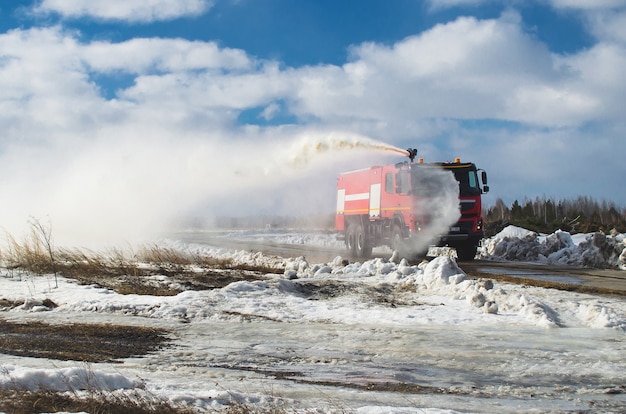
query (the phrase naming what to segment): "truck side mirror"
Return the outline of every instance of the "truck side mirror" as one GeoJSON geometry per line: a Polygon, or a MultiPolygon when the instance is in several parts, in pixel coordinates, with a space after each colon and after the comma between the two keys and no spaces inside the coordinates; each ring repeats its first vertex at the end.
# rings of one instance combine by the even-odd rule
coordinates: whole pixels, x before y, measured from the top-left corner
{"type": "Polygon", "coordinates": [[[484,185],[482,190],[484,194],[485,193],[488,193],[489,191],[489,187],[488,185],[484,185]]]}
{"type": "Polygon", "coordinates": [[[485,170],[481,171],[481,180],[484,186],[485,185],[487,184],[487,174],[485,170]]]}

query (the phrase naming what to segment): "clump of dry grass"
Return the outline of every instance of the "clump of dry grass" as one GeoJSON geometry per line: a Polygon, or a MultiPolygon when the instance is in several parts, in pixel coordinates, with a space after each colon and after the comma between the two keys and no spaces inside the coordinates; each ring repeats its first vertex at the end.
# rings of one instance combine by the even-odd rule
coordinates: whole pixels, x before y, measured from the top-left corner
{"type": "Polygon", "coordinates": [[[188,273],[192,266],[202,269],[231,269],[236,267],[230,259],[220,258],[183,251],[156,245],[145,245],[140,247],[134,255],[135,261],[151,266],[161,274],[166,275],[172,275],[184,273],[188,273]]]}
{"type": "Polygon", "coordinates": [[[2,298],[0,298],[0,311],[8,310],[20,306],[24,304],[24,300],[10,300],[2,298]]]}
{"type": "Polygon", "coordinates": [[[4,267],[10,270],[22,270],[31,272],[36,274],[51,273],[52,269],[51,259],[47,250],[37,235],[33,232],[21,242],[19,242],[11,236],[7,234],[7,241],[5,249],[0,250],[0,259],[4,267]]]}
{"type": "Polygon", "coordinates": [[[85,284],[89,284],[110,288],[121,294],[175,295],[187,289],[201,290],[218,288],[238,280],[258,280],[262,273],[282,273],[284,268],[245,263],[234,263],[231,259],[220,258],[154,245],[141,246],[137,251],[113,249],[101,253],[85,249],[54,249],[49,231],[35,221],[31,234],[20,242],[8,234],[6,248],[0,250],[0,267],[4,267],[11,276],[28,274],[33,275],[55,275],[60,274],[85,284]],[[167,276],[175,282],[170,284],[156,283],[148,276],[167,276]]]}
{"type": "Polygon", "coordinates": [[[83,394],[77,391],[69,393],[61,393],[50,390],[27,391],[19,390],[0,390],[0,411],[15,414],[35,414],[47,412],[86,412],[94,414],[102,413],[113,414],[125,414],[129,413],[146,414],[191,414],[197,412],[190,407],[164,400],[142,390],[119,393],[114,393],[96,389],[92,389],[83,394]]]}
{"type": "Polygon", "coordinates": [[[163,274],[167,274],[168,269],[173,269],[177,271],[184,271],[185,268],[192,265],[202,268],[238,270],[271,273],[281,273],[285,271],[284,267],[252,263],[235,263],[230,259],[220,258],[189,252],[184,252],[177,250],[156,245],[148,245],[141,247],[135,255],[136,260],[155,265],[162,266],[163,274]]]}

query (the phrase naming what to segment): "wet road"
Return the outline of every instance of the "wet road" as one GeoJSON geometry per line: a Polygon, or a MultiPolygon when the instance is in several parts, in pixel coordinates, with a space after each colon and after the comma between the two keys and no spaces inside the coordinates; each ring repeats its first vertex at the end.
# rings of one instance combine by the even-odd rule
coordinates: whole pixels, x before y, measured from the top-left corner
{"type": "Polygon", "coordinates": [[[459,262],[460,267],[468,274],[476,273],[497,275],[501,274],[518,278],[560,283],[567,285],[578,285],[614,291],[626,296],[626,270],[583,268],[563,265],[561,266],[522,262],[498,262],[477,260],[472,262],[459,262]]]}

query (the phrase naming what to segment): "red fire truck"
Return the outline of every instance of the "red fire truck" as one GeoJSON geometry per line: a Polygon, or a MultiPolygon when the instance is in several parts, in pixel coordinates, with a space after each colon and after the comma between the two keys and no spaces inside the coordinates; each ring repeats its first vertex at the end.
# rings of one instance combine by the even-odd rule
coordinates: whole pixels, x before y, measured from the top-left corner
{"type": "Polygon", "coordinates": [[[420,237],[429,224],[432,211],[424,211],[424,199],[428,199],[438,190],[437,185],[423,186],[425,169],[443,169],[451,172],[458,183],[460,217],[457,222],[448,227],[446,234],[435,235],[440,239],[429,240],[427,244],[454,247],[460,260],[473,260],[480,242],[484,235],[481,199],[481,194],[489,191],[486,172],[470,162],[461,162],[458,158],[453,162],[425,163],[421,158],[414,162],[417,150],[408,148],[409,161],[343,173],[339,175],[337,185],[337,207],[335,229],[344,235],[347,248],[352,256],[366,258],[370,256],[373,247],[386,245],[404,256],[419,256],[426,251],[411,251],[413,245],[410,241],[420,237]],[[416,185],[421,181],[422,185],[416,185]]]}

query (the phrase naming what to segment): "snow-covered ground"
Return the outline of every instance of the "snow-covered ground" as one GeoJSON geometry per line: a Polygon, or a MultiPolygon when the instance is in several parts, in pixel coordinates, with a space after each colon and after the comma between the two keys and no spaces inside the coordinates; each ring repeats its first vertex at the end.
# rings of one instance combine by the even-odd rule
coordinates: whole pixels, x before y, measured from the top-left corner
{"type": "MultiPolygon", "coordinates": [[[[519,261],[571,265],[598,268],[615,268],[626,270],[626,235],[619,233],[607,235],[600,233],[576,234],[571,236],[568,232],[558,231],[550,235],[540,234],[514,226],[508,226],[493,237],[483,240],[483,244],[478,253],[478,258],[489,260],[519,261]]],[[[344,242],[338,239],[336,234],[327,232],[310,232],[306,233],[294,231],[274,230],[246,230],[226,233],[224,237],[245,240],[271,242],[285,244],[296,244],[340,248],[344,247],[344,242]]],[[[380,248],[382,252],[386,252],[385,248],[380,248]]]]}
{"type": "Polygon", "coordinates": [[[314,231],[304,232],[296,230],[268,229],[262,230],[243,230],[224,232],[223,237],[240,240],[268,242],[283,244],[308,245],[322,247],[344,248],[345,244],[343,240],[339,240],[336,233],[328,231],[314,231]]]}
{"type": "MultiPolygon", "coordinates": [[[[3,268],[0,272],[0,300],[25,300],[24,305],[0,311],[0,318],[13,321],[37,320],[50,323],[79,322],[142,325],[172,330],[173,344],[146,357],[126,359],[122,364],[96,363],[89,366],[75,362],[0,355],[0,387],[44,388],[61,391],[79,389],[97,381],[100,388],[124,392],[142,387],[163,398],[186,402],[200,410],[221,409],[238,402],[261,408],[282,404],[293,412],[423,413],[478,412],[495,413],[569,411],[623,412],[626,402],[626,302],[622,297],[604,297],[467,278],[452,257],[439,257],[416,266],[380,259],[348,264],[339,257],[330,263],[309,263],[304,259],[286,259],[170,241],[165,245],[185,252],[240,261],[284,265],[285,273],[265,275],[264,280],[235,282],[221,289],[183,292],[175,296],[122,295],[96,286],[83,286],[61,277],[56,288],[51,276],[15,275],[3,268]],[[43,305],[47,298],[59,306],[52,310],[43,305]]],[[[549,236],[531,235],[511,227],[486,243],[482,254],[503,261],[516,245],[538,245],[536,260],[564,263],[563,258],[586,257],[580,246],[596,246],[593,236],[578,240],[561,233],[549,236]],[[553,255],[566,248],[569,254],[553,255]]],[[[614,243],[623,245],[624,236],[614,236],[614,243]]],[[[327,243],[313,237],[311,243],[327,243]]],[[[158,278],[167,285],[167,276],[158,278]]]]}

